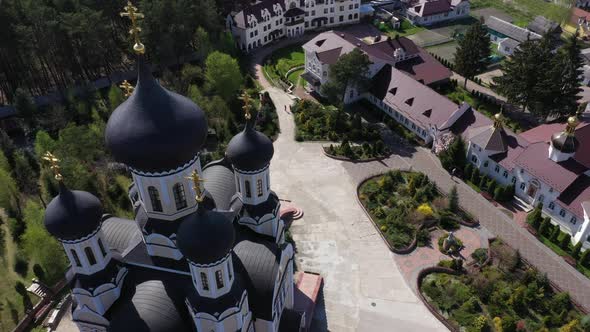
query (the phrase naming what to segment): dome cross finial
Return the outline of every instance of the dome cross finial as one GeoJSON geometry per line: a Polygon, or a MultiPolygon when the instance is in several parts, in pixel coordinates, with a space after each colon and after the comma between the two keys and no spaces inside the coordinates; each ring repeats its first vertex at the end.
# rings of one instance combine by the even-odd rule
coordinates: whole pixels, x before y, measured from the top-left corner
{"type": "Polygon", "coordinates": [[[63,179],[63,177],[61,173],[61,169],[59,164],[60,160],[54,156],[51,152],[47,151],[42,158],[45,161],[50,165],[50,169],[53,171],[55,179],[61,182],[63,179]]]}
{"type": "Polygon", "coordinates": [[[120,17],[128,17],[131,21],[131,28],[128,32],[134,37],[135,43],[133,47],[134,51],[138,54],[145,54],[145,46],[140,42],[139,34],[142,30],[138,25],[138,20],[146,17],[142,13],[138,12],[137,7],[133,6],[132,2],[128,1],[126,6],[124,8],[125,11],[120,13],[120,17]]]}
{"type": "Polygon", "coordinates": [[[195,190],[196,196],[195,198],[198,203],[199,201],[199,203],[203,201],[203,190],[201,186],[204,181],[204,180],[195,169],[187,179],[193,180],[193,189],[195,190]]]}
{"type": "Polygon", "coordinates": [[[246,120],[250,120],[251,118],[251,112],[252,104],[250,95],[245,91],[244,91],[240,98],[244,103],[243,107],[242,108],[244,111],[244,116],[246,120]]]}
{"type": "Polygon", "coordinates": [[[126,80],[124,80],[121,85],[118,86],[123,90],[124,90],[124,96],[127,97],[131,96],[134,90],[134,87],[126,80]]]}

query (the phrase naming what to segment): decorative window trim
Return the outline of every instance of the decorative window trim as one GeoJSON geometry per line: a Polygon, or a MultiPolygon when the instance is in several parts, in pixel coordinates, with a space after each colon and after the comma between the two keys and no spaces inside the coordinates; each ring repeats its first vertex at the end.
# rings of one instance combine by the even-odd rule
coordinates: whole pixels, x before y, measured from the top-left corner
{"type": "Polygon", "coordinates": [[[181,210],[187,207],[187,203],[186,196],[183,183],[178,182],[180,183],[176,183],[173,187],[173,193],[175,204],[177,210],[181,210]]]}
{"type": "Polygon", "coordinates": [[[223,274],[222,270],[216,270],[215,273],[215,277],[217,289],[222,289],[224,286],[223,274]]]}
{"type": "Polygon", "coordinates": [[[160,197],[159,192],[157,188],[153,186],[148,186],[148,195],[150,199],[150,203],[153,211],[159,212],[163,212],[163,208],[160,197]]]}
{"type": "Polygon", "coordinates": [[[71,249],[70,248],[70,252],[74,260],[76,266],[78,267],[82,267],[82,265],[79,257],[76,251],[77,250],[71,249]]]}
{"type": "Polygon", "coordinates": [[[209,291],[209,287],[207,275],[205,272],[200,272],[200,276],[203,290],[208,291],[209,291]]]}

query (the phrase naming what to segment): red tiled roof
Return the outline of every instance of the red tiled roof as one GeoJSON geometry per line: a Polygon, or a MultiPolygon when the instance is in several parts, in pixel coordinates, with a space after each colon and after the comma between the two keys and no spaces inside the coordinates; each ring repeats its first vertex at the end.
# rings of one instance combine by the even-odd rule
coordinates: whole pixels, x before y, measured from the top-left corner
{"type": "Polygon", "coordinates": [[[415,80],[420,81],[427,85],[447,80],[452,76],[452,72],[450,70],[435,59],[423,49],[419,49],[419,53],[417,57],[411,59],[396,63],[395,67],[411,75],[415,80]]]}
{"type": "MultiPolygon", "coordinates": [[[[542,142],[549,143],[553,134],[563,131],[566,127],[566,123],[555,123],[551,124],[546,124],[538,126],[520,134],[520,136],[531,142],[542,142]]],[[[586,122],[583,122],[576,128],[575,135],[581,146],[579,147],[590,146],[590,123],[586,122]]],[[[586,167],[590,168],[590,153],[577,153],[573,156],[575,160],[586,167]]]]}
{"type": "Polygon", "coordinates": [[[467,111],[460,117],[456,121],[450,128],[451,132],[456,135],[461,135],[467,142],[469,139],[469,132],[471,128],[475,128],[492,125],[493,122],[489,118],[477,111],[472,109],[467,111]]]}
{"type": "Polygon", "coordinates": [[[317,53],[317,56],[320,61],[321,62],[327,64],[335,64],[340,56],[341,51],[343,47],[338,47],[340,48],[337,48],[317,53]]]}
{"type": "Polygon", "coordinates": [[[578,217],[578,221],[579,220],[583,219],[584,214],[582,206],[583,202],[590,200],[590,177],[585,175],[581,175],[563,192],[560,195],[557,199],[562,206],[578,217]]]}
{"type": "Polygon", "coordinates": [[[424,8],[422,11],[422,16],[428,16],[451,11],[451,5],[450,1],[446,0],[434,0],[432,1],[427,1],[423,4],[424,8]]]}
{"type": "Polygon", "coordinates": [[[549,145],[543,142],[538,142],[529,145],[514,161],[514,163],[558,191],[563,192],[574,182],[579,175],[584,173],[587,169],[586,167],[571,158],[562,162],[554,162],[549,159],[548,153],[549,145]]]}
{"type": "Polygon", "coordinates": [[[572,10],[570,18],[570,22],[574,27],[578,26],[578,20],[581,18],[585,20],[590,20],[590,12],[584,10],[576,7],[575,6],[572,10]]]}
{"type": "Polygon", "coordinates": [[[446,123],[460,107],[444,96],[439,94],[429,87],[418,82],[408,75],[394,68],[390,65],[386,65],[374,76],[371,93],[376,97],[382,100],[420,126],[427,128],[431,125],[435,125],[442,129],[446,123]],[[429,116],[423,114],[428,111],[429,116]],[[391,92],[395,90],[395,95],[391,92]]]}

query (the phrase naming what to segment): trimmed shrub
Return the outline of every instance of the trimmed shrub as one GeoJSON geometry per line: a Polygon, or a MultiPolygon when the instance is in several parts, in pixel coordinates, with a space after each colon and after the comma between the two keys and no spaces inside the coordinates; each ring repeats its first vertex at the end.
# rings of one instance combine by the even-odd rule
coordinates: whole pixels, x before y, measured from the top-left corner
{"type": "Polygon", "coordinates": [[[495,190],[497,186],[497,183],[495,179],[491,179],[487,184],[487,191],[495,196],[495,190]]]}
{"type": "Polygon", "coordinates": [[[473,164],[469,163],[468,162],[464,169],[464,178],[467,179],[471,179],[471,178],[473,171],[473,164]]]}
{"type": "Polygon", "coordinates": [[[564,234],[561,239],[559,244],[561,248],[567,251],[571,242],[571,235],[569,234],[564,234]]]}
{"type": "Polygon", "coordinates": [[[538,229],[542,221],[542,213],[541,206],[538,206],[530,212],[527,216],[527,222],[536,229],[538,229]]]}
{"type": "Polygon", "coordinates": [[[498,201],[502,201],[502,199],[504,196],[504,187],[500,186],[497,186],[494,191],[493,194],[493,196],[494,200],[498,201]]]}
{"type": "Polygon", "coordinates": [[[539,233],[544,236],[548,237],[551,233],[552,228],[551,227],[550,219],[551,218],[547,217],[543,219],[539,227],[539,233]]]}
{"type": "Polygon", "coordinates": [[[449,202],[448,209],[452,212],[457,212],[459,208],[459,199],[457,189],[458,188],[454,185],[451,189],[451,190],[449,194],[449,202]]]}
{"type": "Polygon", "coordinates": [[[550,236],[550,240],[554,243],[558,243],[559,239],[559,234],[560,236],[561,231],[559,227],[560,226],[554,225],[550,236]]]}
{"type": "Polygon", "coordinates": [[[28,260],[26,256],[20,251],[15,255],[14,271],[18,274],[23,277],[25,277],[27,273],[29,265],[28,264],[28,260]]]}
{"type": "Polygon", "coordinates": [[[474,168],[473,172],[470,179],[471,182],[476,185],[479,183],[480,176],[479,171],[477,168],[474,168]]]}
{"type": "Polygon", "coordinates": [[[572,252],[572,256],[577,259],[581,258],[580,257],[580,254],[583,242],[584,241],[579,241],[573,248],[572,252]]]}
{"type": "Polygon", "coordinates": [[[590,254],[590,250],[585,250],[581,255],[580,260],[580,264],[584,266],[588,266],[589,259],[590,254]]]}
{"type": "Polygon", "coordinates": [[[489,179],[487,176],[488,175],[482,175],[478,184],[478,186],[481,190],[485,190],[489,179]]]}

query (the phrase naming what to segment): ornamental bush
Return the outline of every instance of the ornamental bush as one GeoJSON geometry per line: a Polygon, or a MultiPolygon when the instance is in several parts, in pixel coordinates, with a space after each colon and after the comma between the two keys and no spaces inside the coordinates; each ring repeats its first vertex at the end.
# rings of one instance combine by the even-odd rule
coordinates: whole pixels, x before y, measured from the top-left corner
{"type": "Polygon", "coordinates": [[[543,219],[539,227],[539,233],[544,236],[548,237],[551,234],[552,228],[549,217],[547,217],[543,219]]]}
{"type": "Polygon", "coordinates": [[[464,169],[464,178],[467,179],[471,179],[471,178],[473,171],[473,164],[469,163],[468,162],[464,169]]]}
{"type": "Polygon", "coordinates": [[[573,248],[572,252],[572,256],[576,259],[578,259],[580,258],[580,254],[583,242],[584,241],[579,241],[573,248]]]}
{"type": "Polygon", "coordinates": [[[561,239],[559,244],[561,248],[567,251],[571,242],[571,235],[569,234],[564,234],[561,239]]]}

